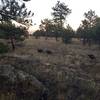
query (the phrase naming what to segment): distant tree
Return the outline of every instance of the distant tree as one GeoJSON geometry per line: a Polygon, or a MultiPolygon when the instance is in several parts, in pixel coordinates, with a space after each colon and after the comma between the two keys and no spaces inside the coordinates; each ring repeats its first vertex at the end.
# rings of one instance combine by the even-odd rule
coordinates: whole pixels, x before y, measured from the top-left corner
{"type": "Polygon", "coordinates": [[[70,25],[68,24],[66,28],[63,29],[63,35],[64,33],[62,40],[63,38],[63,42],[66,43],[64,44],[71,43],[72,36],[73,38],[75,33],[74,31],[70,25]]]}
{"type": "Polygon", "coordinates": [[[80,39],[84,37],[83,34],[86,32],[82,31],[85,29],[83,29],[81,23],[80,25],[77,29],[76,33],[76,37],[80,39]]]}
{"type": "Polygon", "coordinates": [[[89,27],[93,27],[95,23],[95,21],[97,17],[98,16],[94,13],[96,12],[90,9],[89,11],[84,13],[85,18],[88,22],[89,23],[89,27]]]}
{"type": "Polygon", "coordinates": [[[54,20],[49,19],[45,19],[43,20],[42,20],[40,25],[40,29],[42,32],[42,36],[45,36],[46,40],[48,37],[55,37],[56,40],[59,40],[57,38],[62,36],[58,33],[60,33],[60,25],[58,28],[58,24],[55,23],[54,20]]]}
{"type": "Polygon", "coordinates": [[[45,36],[45,32],[44,31],[39,29],[40,30],[36,30],[33,34],[33,37],[34,35],[36,39],[40,38],[42,35],[44,37],[45,36]]]}
{"type": "Polygon", "coordinates": [[[66,16],[70,14],[71,13],[71,9],[67,8],[69,7],[64,4],[66,3],[62,3],[59,1],[57,1],[57,5],[56,3],[55,7],[51,8],[53,9],[52,15],[54,18],[54,22],[57,23],[58,23],[62,28],[65,20],[66,20],[66,16]]]}
{"type": "Polygon", "coordinates": [[[91,40],[93,39],[94,35],[94,28],[93,28],[95,25],[95,23],[97,16],[95,13],[95,11],[89,10],[89,11],[84,13],[85,18],[86,19],[82,20],[82,23],[78,29],[77,32],[79,32],[78,35],[80,33],[81,38],[83,38],[83,44],[89,43],[87,44],[91,45],[91,40]]]}
{"type": "Polygon", "coordinates": [[[86,19],[82,21],[82,24],[80,29],[82,30],[79,32],[83,32],[81,33],[81,37],[83,38],[83,44],[84,46],[87,42],[87,39],[90,39],[90,35],[91,35],[90,31],[90,27],[88,21],[86,19]]]}
{"type": "Polygon", "coordinates": [[[57,1],[56,5],[52,8],[53,10],[52,14],[53,18],[54,21],[57,29],[56,38],[56,40],[60,33],[62,35],[59,35],[63,37],[63,31],[64,21],[66,20],[66,16],[67,16],[71,13],[71,9],[67,8],[69,7],[64,4],[66,3],[62,3],[59,1],[57,1]]]}
{"type": "Polygon", "coordinates": [[[88,25],[88,35],[87,33],[88,38],[91,38],[91,40],[94,36],[94,32],[93,27],[94,27],[96,22],[97,16],[95,13],[96,12],[90,9],[87,13],[84,13],[86,21],[87,21],[88,25]]]}
{"type": "Polygon", "coordinates": [[[56,41],[58,41],[58,38],[61,37],[62,37],[61,30],[62,29],[59,25],[58,27],[58,24],[54,23],[52,29],[53,36],[55,37],[56,41]]]}
{"type": "MultiPolygon", "coordinates": [[[[45,19],[41,21],[41,24],[40,24],[40,30],[39,30],[35,32],[35,36],[37,36],[36,34],[40,35],[41,34],[42,36],[45,36],[47,40],[48,37],[55,37],[56,41],[58,41],[58,37],[62,37],[64,41],[65,40],[65,38],[67,39],[67,38],[71,38],[73,33],[75,32],[73,31],[72,27],[70,25],[67,25],[67,27],[65,28],[63,27],[63,28],[61,28],[61,26],[58,26],[58,24],[54,22],[54,20],[50,20],[50,19],[45,19]],[[61,30],[61,29],[63,29],[61,30]],[[63,36],[62,35],[63,34],[63,36]],[[62,33],[62,34],[61,34],[62,33]]],[[[67,40],[66,40],[67,41],[67,40]]]]}
{"type": "Polygon", "coordinates": [[[93,38],[96,44],[97,42],[100,46],[100,17],[97,17],[95,22],[95,26],[93,27],[94,33],[94,34],[93,38]]]}
{"type": "Polygon", "coordinates": [[[53,23],[52,20],[48,19],[43,19],[45,20],[41,20],[40,29],[41,30],[43,30],[45,34],[45,38],[47,39],[48,37],[48,35],[49,37],[52,32],[53,23]]]}

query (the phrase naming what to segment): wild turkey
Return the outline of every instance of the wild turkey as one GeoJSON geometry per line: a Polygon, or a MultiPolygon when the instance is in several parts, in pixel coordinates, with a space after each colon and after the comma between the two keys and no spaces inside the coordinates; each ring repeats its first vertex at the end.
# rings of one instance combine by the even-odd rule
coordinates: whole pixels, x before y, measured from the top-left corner
{"type": "Polygon", "coordinates": [[[41,49],[37,49],[38,52],[41,53],[44,51],[41,49]]]}
{"type": "Polygon", "coordinates": [[[88,54],[88,57],[93,60],[97,58],[92,54],[88,54]]]}
{"type": "Polygon", "coordinates": [[[52,54],[52,52],[53,51],[49,50],[44,51],[48,54],[52,54]]]}
{"type": "Polygon", "coordinates": [[[52,51],[47,48],[44,48],[44,52],[48,54],[52,54],[52,51]]]}
{"type": "Polygon", "coordinates": [[[38,49],[36,50],[40,53],[43,53],[52,54],[52,51],[46,48],[42,49],[38,49]]]}

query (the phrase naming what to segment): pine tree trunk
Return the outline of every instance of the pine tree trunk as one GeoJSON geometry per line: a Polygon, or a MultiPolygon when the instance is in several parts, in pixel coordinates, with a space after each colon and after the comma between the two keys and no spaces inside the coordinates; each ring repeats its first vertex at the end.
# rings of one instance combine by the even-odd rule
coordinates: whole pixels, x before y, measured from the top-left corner
{"type": "Polygon", "coordinates": [[[90,48],[91,44],[91,39],[89,39],[88,41],[88,45],[90,48]]]}
{"type": "Polygon", "coordinates": [[[55,37],[56,41],[58,41],[58,36],[55,37]]]}
{"type": "Polygon", "coordinates": [[[15,50],[14,38],[12,37],[10,37],[11,42],[12,50],[15,50]]]}
{"type": "Polygon", "coordinates": [[[83,45],[86,45],[86,38],[83,38],[83,45]]]}

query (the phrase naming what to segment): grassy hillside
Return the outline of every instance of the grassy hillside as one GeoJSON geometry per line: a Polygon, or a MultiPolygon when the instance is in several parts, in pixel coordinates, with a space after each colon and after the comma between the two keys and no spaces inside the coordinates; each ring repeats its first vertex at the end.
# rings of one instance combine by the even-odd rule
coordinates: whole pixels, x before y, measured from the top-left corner
{"type": "MultiPolygon", "coordinates": [[[[4,55],[0,56],[0,65],[10,65],[14,67],[17,71],[17,73],[19,73],[18,70],[20,70],[33,76],[36,78],[33,82],[33,84],[36,79],[40,82],[36,85],[41,84],[45,87],[47,95],[47,99],[45,100],[100,100],[99,92],[100,90],[100,51],[97,45],[93,45],[90,47],[86,46],[82,46],[79,42],[79,41],[74,39],[72,43],[67,45],[62,43],[61,40],[57,41],[56,42],[54,38],[46,40],[44,38],[36,39],[32,37],[29,37],[31,38],[25,40],[22,44],[18,45],[17,46],[16,50],[14,52],[8,53],[4,55]],[[89,56],[90,54],[94,55],[95,59],[91,59],[89,56]],[[39,53],[39,49],[41,49],[44,51],[40,52],[39,53]],[[48,50],[52,53],[48,53],[46,52],[48,50]]],[[[37,92],[33,89],[35,88],[32,88],[32,91],[35,91],[34,94],[35,92],[34,96],[37,92]]],[[[38,94],[39,97],[42,98],[41,95],[42,94],[38,94]]],[[[33,100],[37,100],[39,99],[35,97],[35,99],[33,100]]],[[[25,100],[29,100],[29,98],[27,99],[23,99],[25,100]]],[[[44,94],[43,93],[45,92],[42,92],[43,96],[44,94]]],[[[34,85],[36,88],[35,84],[34,85]]]]}

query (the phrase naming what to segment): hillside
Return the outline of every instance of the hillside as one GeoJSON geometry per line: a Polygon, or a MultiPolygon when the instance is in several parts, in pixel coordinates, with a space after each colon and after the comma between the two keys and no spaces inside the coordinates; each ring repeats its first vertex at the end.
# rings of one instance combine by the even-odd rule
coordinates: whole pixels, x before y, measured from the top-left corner
{"type": "MultiPolygon", "coordinates": [[[[8,95],[8,98],[9,98],[13,97],[9,100],[15,100],[13,98],[17,98],[17,100],[100,100],[100,95],[99,97],[100,89],[100,50],[97,45],[93,45],[90,47],[86,46],[82,46],[78,41],[74,41],[73,43],[69,44],[64,44],[60,41],[55,41],[55,39],[51,39],[45,40],[44,38],[38,39],[36,39],[32,37],[29,37],[31,38],[25,40],[22,44],[18,45],[17,46],[16,50],[13,52],[1,55],[0,56],[0,77],[1,81],[0,86],[1,90],[0,91],[1,93],[3,91],[2,95],[0,95],[0,98],[6,98],[1,96],[5,96],[9,93],[10,97],[8,95]],[[89,55],[94,55],[95,58],[93,59],[90,58],[89,55]],[[51,53],[46,52],[48,49],[51,53]],[[39,51],[40,49],[44,51],[40,52],[39,51]],[[10,95],[14,94],[14,96],[10,95]],[[16,92],[19,91],[21,92],[16,92]]],[[[8,100],[9,99],[4,99],[4,100],[8,100]]]]}

